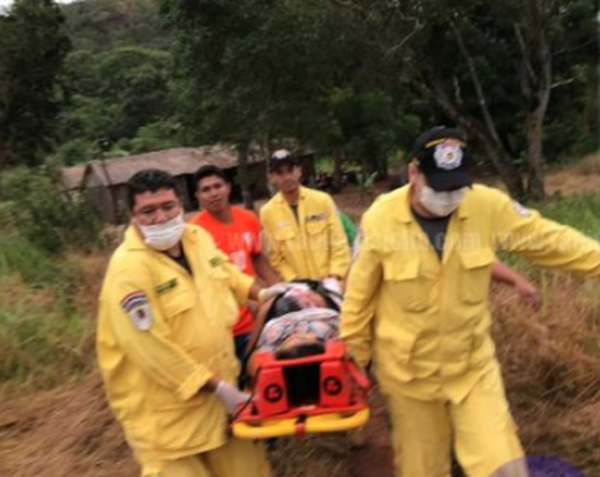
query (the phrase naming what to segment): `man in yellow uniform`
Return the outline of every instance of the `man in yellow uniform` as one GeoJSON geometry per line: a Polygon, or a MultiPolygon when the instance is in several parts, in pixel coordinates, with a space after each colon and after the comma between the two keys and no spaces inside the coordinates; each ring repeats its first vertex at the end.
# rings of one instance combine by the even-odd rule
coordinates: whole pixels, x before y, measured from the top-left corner
{"type": "Polygon", "coordinates": [[[409,167],[410,184],[383,196],[366,213],[362,222],[364,238],[356,261],[351,268],[341,316],[341,334],[352,354],[363,367],[371,361],[392,417],[396,475],[406,477],[448,477],[451,440],[459,462],[469,477],[509,476],[516,477],[527,475],[522,450],[508,405],[490,331],[491,321],[488,305],[488,289],[496,248],[514,252],[540,265],[579,273],[585,277],[597,277],[600,273],[600,248],[598,243],[572,229],[542,218],[537,212],[525,208],[500,191],[472,183],[468,168],[465,139],[456,130],[439,127],[426,132],[416,140],[413,163],[409,167]]]}
{"type": "Polygon", "coordinates": [[[269,161],[269,180],[279,191],[260,211],[261,224],[269,244],[269,259],[271,264],[284,280],[305,279],[323,281],[325,286],[332,291],[340,293],[341,289],[340,283],[346,273],[351,261],[350,248],[333,200],[328,194],[301,186],[301,168],[296,159],[289,151],[282,149],[274,152],[269,161]]]}
{"type": "Polygon", "coordinates": [[[133,175],[128,184],[131,224],[126,232],[124,241],[115,252],[108,267],[100,298],[97,338],[97,354],[110,406],[123,427],[128,442],[141,466],[143,477],[267,477],[269,469],[262,447],[254,442],[237,440],[228,436],[228,416],[249,397],[235,387],[239,366],[235,356],[231,328],[237,320],[239,307],[249,296],[265,300],[281,291],[277,285],[260,291],[251,278],[241,273],[217,248],[207,232],[193,225],[184,225],[182,203],[177,194],[174,180],[168,173],[157,170],[145,170],[133,175]]]}

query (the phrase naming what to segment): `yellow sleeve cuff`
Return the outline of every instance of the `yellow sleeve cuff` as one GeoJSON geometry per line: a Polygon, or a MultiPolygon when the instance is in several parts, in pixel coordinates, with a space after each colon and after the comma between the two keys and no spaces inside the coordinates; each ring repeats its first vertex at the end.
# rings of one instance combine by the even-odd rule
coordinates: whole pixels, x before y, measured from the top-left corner
{"type": "Polygon", "coordinates": [[[237,302],[241,307],[247,304],[249,297],[250,288],[251,288],[255,280],[255,278],[245,274],[241,272],[238,272],[233,289],[237,302]]]}
{"type": "Polygon", "coordinates": [[[213,376],[205,367],[197,367],[194,373],[183,382],[176,390],[176,394],[182,401],[186,401],[196,395],[199,391],[208,381],[213,376]]]}

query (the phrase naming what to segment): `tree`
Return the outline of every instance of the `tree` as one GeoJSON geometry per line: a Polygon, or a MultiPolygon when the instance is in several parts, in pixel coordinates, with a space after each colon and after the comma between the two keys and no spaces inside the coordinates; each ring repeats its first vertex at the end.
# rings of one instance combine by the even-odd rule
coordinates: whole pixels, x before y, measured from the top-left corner
{"type": "MultiPolygon", "coordinates": [[[[444,115],[466,131],[496,169],[512,195],[519,197],[527,195],[536,198],[543,196],[544,155],[542,146],[544,138],[543,129],[550,98],[550,91],[562,84],[553,80],[565,73],[564,65],[560,72],[552,71],[553,53],[566,37],[574,39],[582,29],[588,33],[594,17],[573,16],[572,11],[581,9],[581,4],[591,5],[590,0],[535,0],[509,1],[473,0],[466,2],[424,0],[420,2],[372,2],[364,0],[330,0],[335,4],[359,17],[369,25],[370,40],[379,45],[379,58],[396,65],[396,76],[440,108],[444,115]],[[524,158],[523,167],[518,162],[524,158]]],[[[587,37],[580,40],[574,48],[595,51],[596,44],[587,37]]]]}
{"type": "Polygon", "coordinates": [[[368,62],[362,58],[363,46],[344,19],[333,15],[331,6],[318,0],[295,2],[279,0],[241,0],[234,2],[219,0],[164,0],[162,10],[163,15],[176,34],[175,60],[178,73],[177,89],[180,99],[177,110],[189,140],[202,143],[227,142],[237,145],[240,152],[241,189],[247,190],[244,177],[246,151],[252,142],[270,145],[272,140],[290,138],[325,144],[328,137],[336,136],[336,125],[329,108],[329,96],[334,89],[354,80],[360,64],[368,62]]]}
{"type": "Polygon", "coordinates": [[[69,94],[65,99],[65,106],[58,122],[63,143],[56,154],[70,162],[74,159],[73,151],[87,152],[80,157],[79,162],[93,159],[94,148],[87,147],[101,138],[108,138],[115,144],[130,146],[129,152],[145,152],[145,147],[169,147],[173,141],[168,137],[169,119],[173,112],[170,97],[169,77],[171,62],[170,54],[162,51],[136,47],[120,47],[104,53],[94,53],[87,51],[76,51],[67,56],[64,78],[69,94]],[[144,136],[138,141],[133,142],[138,133],[144,136]],[[149,136],[152,131],[158,133],[154,139],[149,136]]]}
{"type": "Polygon", "coordinates": [[[44,154],[51,149],[54,132],[54,119],[58,111],[57,89],[59,76],[64,59],[70,47],[68,38],[64,31],[63,18],[57,5],[51,0],[16,0],[7,15],[0,17],[0,172],[8,165],[13,164],[34,165],[40,163],[44,154]]]}

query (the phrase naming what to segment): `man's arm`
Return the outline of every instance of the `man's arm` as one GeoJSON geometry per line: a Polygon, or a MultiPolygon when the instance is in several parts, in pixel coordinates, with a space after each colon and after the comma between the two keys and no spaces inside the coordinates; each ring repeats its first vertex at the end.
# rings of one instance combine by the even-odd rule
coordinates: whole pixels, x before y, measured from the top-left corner
{"type": "Polygon", "coordinates": [[[520,297],[533,307],[535,309],[539,309],[541,305],[541,297],[536,287],[523,275],[517,272],[501,262],[497,262],[493,265],[492,272],[492,278],[496,281],[510,285],[519,293],[520,297]]]}
{"type": "Polygon", "coordinates": [[[341,281],[345,277],[351,262],[351,252],[347,237],[344,230],[342,222],[339,216],[333,199],[329,198],[328,224],[329,238],[329,242],[331,249],[329,272],[329,276],[334,277],[341,281]]]}
{"type": "Polygon", "coordinates": [[[348,348],[349,354],[355,358],[360,366],[365,367],[371,360],[371,346],[373,337],[372,322],[374,315],[374,297],[381,284],[382,276],[382,269],[379,254],[370,248],[368,236],[366,234],[356,260],[350,270],[340,318],[340,329],[341,336],[348,348]]]}
{"type": "Polygon", "coordinates": [[[280,275],[276,272],[262,252],[252,255],[252,260],[253,266],[257,276],[268,285],[272,285],[281,281],[280,275]]]}
{"type": "Polygon", "coordinates": [[[215,377],[205,364],[198,362],[192,358],[176,343],[171,340],[168,326],[162,316],[160,310],[152,300],[147,288],[129,280],[120,280],[116,277],[111,285],[110,293],[101,299],[99,308],[100,320],[107,320],[112,328],[114,335],[127,355],[143,372],[160,385],[171,390],[183,401],[191,398],[208,383],[210,379],[215,377]],[[136,300],[134,307],[128,307],[127,296],[136,300]],[[144,321],[142,326],[139,320],[139,315],[144,321]]]}
{"type": "Polygon", "coordinates": [[[536,211],[527,209],[512,200],[507,196],[498,192],[496,202],[497,220],[495,221],[498,225],[496,238],[498,244],[502,249],[519,254],[539,265],[560,270],[575,272],[591,278],[597,278],[600,274],[600,245],[597,241],[582,234],[576,230],[544,218],[536,211]]]}
{"type": "Polygon", "coordinates": [[[252,242],[253,246],[250,252],[253,268],[259,279],[266,285],[272,285],[281,281],[281,277],[279,275],[270,264],[267,258],[263,253],[262,236],[261,224],[257,217],[253,213],[248,216],[247,226],[253,238],[252,242]]]}
{"type": "Polygon", "coordinates": [[[262,227],[261,237],[262,237],[261,251],[266,251],[266,257],[273,270],[284,280],[290,280],[294,278],[294,273],[286,262],[285,259],[284,252],[280,247],[279,243],[275,240],[274,233],[266,216],[264,207],[260,212],[260,223],[262,227]]]}

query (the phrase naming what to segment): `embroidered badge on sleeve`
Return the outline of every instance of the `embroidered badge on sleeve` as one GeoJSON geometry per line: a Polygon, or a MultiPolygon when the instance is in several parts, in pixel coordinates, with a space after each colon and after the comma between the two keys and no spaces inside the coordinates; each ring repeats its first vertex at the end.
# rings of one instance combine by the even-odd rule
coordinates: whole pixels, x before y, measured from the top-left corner
{"type": "Polygon", "coordinates": [[[525,207],[523,205],[516,201],[514,201],[513,204],[513,208],[518,215],[522,217],[527,217],[531,216],[531,212],[525,207]]]}
{"type": "Polygon", "coordinates": [[[147,331],[151,328],[153,319],[152,315],[152,311],[146,295],[143,291],[136,291],[125,296],[121,302],[121,307],[131,320],[136,328],[141,331],[147,331]]]}

